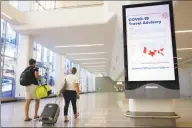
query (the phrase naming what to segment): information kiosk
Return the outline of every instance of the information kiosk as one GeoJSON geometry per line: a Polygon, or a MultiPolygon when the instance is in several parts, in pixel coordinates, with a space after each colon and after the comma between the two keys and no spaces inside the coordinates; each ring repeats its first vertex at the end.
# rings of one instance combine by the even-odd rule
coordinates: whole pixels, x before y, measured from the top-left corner
{"type": "Polygon", "coordinates": [[[172,98],[180,98],[178,72],[175,34],[173,12],[173,5],[171,1],[167,1],[165,2],[161,2],[131,5],[123,5],[123,22],[124,44],[124,55],[125,77],[125,82],[126,96],[129,100],[129,111],[127,115],[131,118],[132,125],[159,126],[163,125],[166,126],[175,126],[175,119],[178,117],[173,110],[172,98]]]}

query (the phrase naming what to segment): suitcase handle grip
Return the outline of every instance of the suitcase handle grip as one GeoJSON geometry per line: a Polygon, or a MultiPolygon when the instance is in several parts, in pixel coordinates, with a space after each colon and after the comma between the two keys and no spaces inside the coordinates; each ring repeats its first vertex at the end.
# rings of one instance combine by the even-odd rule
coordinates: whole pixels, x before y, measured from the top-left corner
{"type": "MultiPolygon", "coordinates": [[[[57,104],[57,102],[59,98],[60,97],[56,97],[55,104],[57,104]]],[[[61,99],[58,104],[59,106],[60,104],[60,103],[62,99],[61,99]]]]}

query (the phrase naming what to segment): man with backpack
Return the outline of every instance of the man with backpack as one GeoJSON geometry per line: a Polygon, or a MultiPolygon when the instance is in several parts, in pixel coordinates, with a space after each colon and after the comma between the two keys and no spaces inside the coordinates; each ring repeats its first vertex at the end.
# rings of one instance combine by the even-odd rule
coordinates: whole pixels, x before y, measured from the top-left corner
{"type": "Polygon", "coordinates": [[[33,120],[29,117],[29,107],[32,99],[34,99],[36,103],[35,104],[35,110],[34,119],[38,119],[39,118],[38,113],[38,112],[40,101],[37,97],[36,94],[36,89],[38,85],[38,81],[40,78],[38,68],[36,66],[36,60],[32,59],[29,60],[29,65],[22,73],[20,77],[20,83],[23,87],[24,85],[25,91],[25,100],[26,98],[25,105],[25,120],[23,121],[29,121],[33,120]]]}

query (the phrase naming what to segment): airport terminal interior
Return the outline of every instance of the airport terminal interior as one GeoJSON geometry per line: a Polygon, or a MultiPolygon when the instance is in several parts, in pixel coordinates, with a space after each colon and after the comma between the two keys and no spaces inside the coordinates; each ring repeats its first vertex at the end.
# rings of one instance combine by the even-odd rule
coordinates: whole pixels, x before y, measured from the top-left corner
{"type": "MultiPolygon", "coordinates": [[[[28,122],[24,121],[25,117],[25,89],[20,83],[20,76],[24,70],[28,66],[29,59],[35,58],[41,80],[41,84],[50,86],[52,94],[40,100],[39,114],[40,116],[46,104],[51,103],[55,103],[59,105],[60,109],[60,113],[57,121],[54,125],[54,127],[158,127],[192,127],[192,13],[192,1],[124,1],[59,1],[55,0],[45,1],[8,1],[1,1],[1,33],[0,56],[1,118],[1,127],[44,127],[53,126],[49,124],[42,126],[42,122],[37,119],[33,119],[28,122]],[[77,110],[80,116],[75,120],[71,103],[69,106],[69,122],[64,122],[64,98],[57,96],[63,84],[65,76],[71,74],[73,66],[77,69],[77,73],[75,74],[79,81],[80,97],[77,101],[77,110]],[[161,66],[160,70],[151,67],[153,66],[161,66]],[[152,80],[159,84],[149,84],[152,80]],[[141,65],[146,67],[142,69],[136,66],[141,65]],[[156,44],[150,45],[154,40],[156,44]],[[146,84],[145,86],[141,85],[142,82],[146,84]]],[[[34,115],[35,101],[32,101],[29,112],[31,119],[34,115]]]]}

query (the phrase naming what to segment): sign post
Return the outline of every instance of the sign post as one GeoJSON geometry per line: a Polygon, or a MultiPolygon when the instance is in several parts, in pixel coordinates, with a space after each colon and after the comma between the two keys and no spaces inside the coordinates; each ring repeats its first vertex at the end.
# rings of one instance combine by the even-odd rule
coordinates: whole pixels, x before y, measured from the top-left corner
{"type": "Polygon", "coordinates": [[[178,72],[175,34],[173,12],[173,6],[171,1],[164,2],[148,3],[144,4],[128,5],[123,6],[123,24],[124,46],[124,57],[125,77],[125,81],[126,97],[130,99],[129,102],[129,113],[126,115],[130,117],[133,126],[137,125],[154,126],[174,126],[176,125],[175,120],[178,116],[174,112],[172,106],[172,98],[180,98],[178,72]]]}

